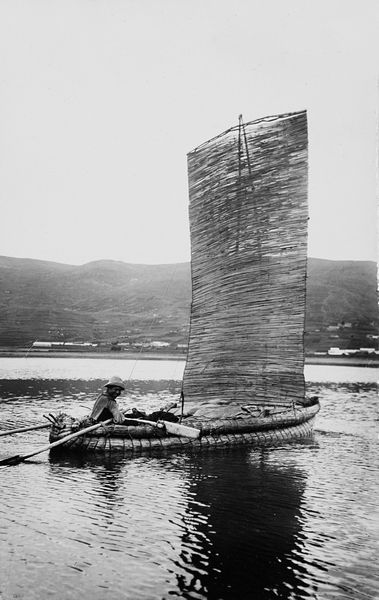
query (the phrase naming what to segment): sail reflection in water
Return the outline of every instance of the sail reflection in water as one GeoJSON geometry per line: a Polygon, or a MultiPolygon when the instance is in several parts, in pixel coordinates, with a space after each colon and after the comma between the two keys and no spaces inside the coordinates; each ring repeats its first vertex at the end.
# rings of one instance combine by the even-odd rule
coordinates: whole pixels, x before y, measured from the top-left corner
{"type": "Polygon", "coordinates": [[[186,530],[182,537],[183,543],[181,559],[188,569],[187,575],[178,577],[178,584],[184,598],[257,598],[290,598],[301,585],[301,577],[293,567],[292,554],[302,546],[301,536],[300,506],[305,484],[305,475],[296,467],[271,463],[269,450],[247,452],[243,454],[230,451],[210,453],[206,459],[202,457],[192,461],[190,469],[191,483],[190,492],[192,497],[185,515],[186,530]],[[196,538],[199,549],[197,553],[194,544],[196,538]]]}

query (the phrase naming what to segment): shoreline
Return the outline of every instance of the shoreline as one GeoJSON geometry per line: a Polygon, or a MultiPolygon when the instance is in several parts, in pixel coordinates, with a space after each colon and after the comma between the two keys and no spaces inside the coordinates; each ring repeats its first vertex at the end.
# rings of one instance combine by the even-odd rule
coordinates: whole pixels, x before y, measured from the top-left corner
{"type": "Polygon", "coordinates": [[[185,355],[179,354],[148,353],[130,352],[85,352],[81,351],[77,352],[73,351],[56,351],[36,350],[24,349],[26,350],[18,349],[13,351],[0,349],[0,357],[32,358],[36,357],[47,358],[78,358],[91,359],[140,360],[180,360],[185,361],[185,355]]]}
{"type": "Polygon", "coordinates": [[[322,365],[345,366],[349,366],[370,367],[372,368],[379,367],[379,357],[374,358],[350,357],[330,357],[310,356],[306,356],[305,361],[305,365],[322,365]]]}
{"type": "MultiPolygon", "coordinates": [[[[45,358],[72,358],[128,360],[167,360],[186,361],[186,354],[171,354],[143,352],[85,352],[33,350],[27,349],[0,349],[0,357],[9,358],[13,357],[18,358],[32,358],[36,357],[45,358]]],[[[350,357],[305,356],[305,365],[320,365],[374,367],[379,367],[379,357],[374,358],[350,357]]]]}

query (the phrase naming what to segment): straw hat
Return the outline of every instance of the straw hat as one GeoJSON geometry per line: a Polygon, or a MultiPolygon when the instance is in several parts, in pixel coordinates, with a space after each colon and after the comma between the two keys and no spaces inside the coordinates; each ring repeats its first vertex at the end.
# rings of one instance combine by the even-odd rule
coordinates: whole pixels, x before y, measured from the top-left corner
{"type": "Polygon", "coordinates": [[[120,377],[116,376],[114,376],[109,379],[109,380],[105,385],[104,387],[112,386],[116,386],[124,390],[125,390],[125,385],[120,377]]]}

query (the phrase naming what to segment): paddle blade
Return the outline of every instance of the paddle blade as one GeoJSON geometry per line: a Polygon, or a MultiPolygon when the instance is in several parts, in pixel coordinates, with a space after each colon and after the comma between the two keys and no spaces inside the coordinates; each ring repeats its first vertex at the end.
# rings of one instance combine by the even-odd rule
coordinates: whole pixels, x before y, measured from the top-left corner
{"type": "Polygon", "coordinates": [[[0,466],[1,466],[10,465],[8,466],[19,464],[21,461],[22,463],[23,457],[20,455],[15,455],[4,459],[0,460],[0,466]]]}
{"type": "Polygon", "coordinates": [[[182,425],[178,423],[171,422],[165,421],[161,421],[163,422],[168,433],[170,433],[174,435],[196,439],[200,437],[200,430],[198,429],[182,425]]]}
{"type": "Polygon", "coordinates": [[[139,419],[127,418],[127,423],[128,421],[140,423],[145,425],[148,424],[159,428],[164,426],[167,432],[174,435],[196,439],[200,437],[200,430],[195,428],[181,425],[182,424],[166,421],[164,420],[152,421],[145,419],[139,419]]]}

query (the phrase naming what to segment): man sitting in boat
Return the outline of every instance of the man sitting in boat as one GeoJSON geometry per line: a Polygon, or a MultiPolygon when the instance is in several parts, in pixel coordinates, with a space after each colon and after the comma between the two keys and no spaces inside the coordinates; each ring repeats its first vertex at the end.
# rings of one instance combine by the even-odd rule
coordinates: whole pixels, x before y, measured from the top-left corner
{"type": "Polygon", "coordinates": [[[125,390],[125,385],[119,376],[113,376],[104,386],[102,393],[97,397],[90,416],[91,421],[99,422],[112,418],[115,423],[126,425],[131,424],[135,424],[135,419],[157,421],[162,419],[166,421],[175,422],[179,421],[178,417],[168,412],[171,408],[176,407],[176,403],[170,403],[163,408],[150,414],[133,408],[131,412],[127,414],[122,413],[115,399],[125,390]]]}
{"type": "Polygon", "coordinates": [[[98,422],[113,418],[114,422],[118,423],[122,423],[124,419],[124,415],[122,414],[116,401],[116,398],[125,390],[125,386],[120,377],[114,376],[109,379],[109,381],[104,385],[104,389],[101,394],[97,397],[90,416],[91,419],[98,422]]]}

